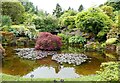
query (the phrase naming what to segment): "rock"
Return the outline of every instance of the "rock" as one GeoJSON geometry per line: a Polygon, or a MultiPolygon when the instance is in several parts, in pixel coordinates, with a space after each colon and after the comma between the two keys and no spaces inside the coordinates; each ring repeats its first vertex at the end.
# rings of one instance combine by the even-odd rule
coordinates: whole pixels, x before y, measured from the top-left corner
{"type": "Polygon", "coordinates": [[[61,64],[64,63],[72,64],[75,65],[79,65],[84,62],[86,62],[88,58],[87,57],[86,55],[82,54],[71,54],[73,53],[69,54],[65,53],[67,54],[57,54],[52,56],[52,60],[54,60],[61,64]]]}
{"type": "Polygon", "coordinates": [[[53,52],[52,50],[52,52],[48,51],[44,51],[36,50],[33,48],[23,48],[21,49],[19,48],[14,50],[18,53],[16,53],[19,57],[32,60],[41,59],[47,57],[48,55],[52,55],[57,54],[57,52],[53,52]]]}

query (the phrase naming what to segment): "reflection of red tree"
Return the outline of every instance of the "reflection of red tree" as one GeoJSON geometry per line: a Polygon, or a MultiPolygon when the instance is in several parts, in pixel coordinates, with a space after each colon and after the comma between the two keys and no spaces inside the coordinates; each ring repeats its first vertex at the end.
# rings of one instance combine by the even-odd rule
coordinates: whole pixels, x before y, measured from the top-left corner
{"type": "Polygon", "coordinates": [[[52,33],[44,32],[40,32],[36,41],[35,49],[36,47],[36,49],[47,50],[56,50],[60,49],[61,45],[62,45],[61,40],[61,38],[55,35],[50,34],[52,33]]]}

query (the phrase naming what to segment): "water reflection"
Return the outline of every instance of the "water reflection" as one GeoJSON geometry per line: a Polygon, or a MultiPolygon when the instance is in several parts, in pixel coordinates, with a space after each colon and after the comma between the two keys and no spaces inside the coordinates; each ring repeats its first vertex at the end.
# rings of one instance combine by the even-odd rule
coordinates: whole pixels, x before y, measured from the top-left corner
{"type": "Polygon", "coordinates": [[[75,74],[75,69],[73,67],[69,67],[61,68],[59,72],[57,74],[55,68],[51,67],[39,67],[36,69],[24,76],[22,77],[29,78],[30,78],[31,75],[34,75],[34,78],[75,78],[81,76],[79,75],[76,73],[75,74]]]}
{"type": "MultiPolygon", "coordinates": [[[[80,47],[71,47],[65,46],[67,47],[63,47],[61,51],[58,52],[61,53],[83,53],[89,57],[91,57],[91,60],[88,62],[82,64],[78,66],[77,66],[66,64],[61,65],[63,66],[63,67],[58,63],[56,61],[52,61],[51,58],[53,56],[47,56],[49,57],[40,60],[34,61],[23,59],[19,58],[15,53],[14,49],[19,48],[19,47],[8,47],[4,48],[6,49],[6,55],[4,59],[3,58],[2,67],[2,72],[6,74],[14,75],[18,75],[26,77],[28,77],[32,74],[36,75],[34,76],[35,78],[39,77],[44,78],[42,77],[47,78],[51,77],[55,78],[53,77],[60,78],[72,78],[79,77],[81,75],[88,75],[95,74],[100,68],[100,64],[103,62],[109,61],[118,60],[118,56],[113,52],[111,52],[105,51],[104,53],[96,52],[84,52],[84,50],[79,48],[80,47]]],[[[25,47],[20,47],[22,48],[24,48],[25,47]]]]}

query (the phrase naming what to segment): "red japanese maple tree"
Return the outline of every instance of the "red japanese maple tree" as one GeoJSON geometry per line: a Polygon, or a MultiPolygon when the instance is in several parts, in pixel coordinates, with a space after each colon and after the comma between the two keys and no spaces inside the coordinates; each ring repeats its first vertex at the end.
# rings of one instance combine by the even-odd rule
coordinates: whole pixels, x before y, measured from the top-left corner
{"type": "Polygon", "coordinates": [[[36,42],[35,49],[37,50],[41,49],[39,50],[59,50],[61,48],[62,42],[61,43],[61,38],[55,35],[50,34],[52,33],[46,32],[40,32],[37,39],[36,38],[36,42]]]}

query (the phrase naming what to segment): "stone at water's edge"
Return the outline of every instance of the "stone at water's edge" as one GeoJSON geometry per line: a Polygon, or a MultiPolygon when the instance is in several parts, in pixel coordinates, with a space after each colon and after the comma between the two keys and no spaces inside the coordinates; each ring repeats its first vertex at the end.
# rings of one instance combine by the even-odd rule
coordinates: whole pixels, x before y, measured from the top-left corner
{"type": "Polygon", "coordinates": [[[69,55],[69,53],[63,54],[57,54],[57,52],[53,51],[46,51],[36,50],[33,48],[21,48],[23,49],[17,48],[19,49],[15,49],[17,53],[16,54],[21,58],[23,58],[33,60],[42,59],[48,56],[48,55],[52,55],[52,60],[54,60],[61,64],[64,63],[66,63],[76,65],[80,65],[82,63],[87,61],[87,59],[89,59],[86,55],[82,54],[74,54],[70,53],[69,55]]]}
{"type": "Polygon", "coordinates": [[[73,53],[69,54],[65,53],[67,54],[61,54],[53,55],[52,60],[54,60],[62,64],[62,63],[66,63],[70,64],[79,65],[82,63],[87,61],[88,57],[86,55],[82,54],[71,54],[73,53]]]}
{"type": "Polygon", "coordinates": [[[16,54],[21,58],[29,59],[34,60],[41,59],[47,57],[47,55],[53,55],[57,53],[55,52],[50,51],[52,52],[49,51],[46,51],[36,50],[33,48],[21,48],[23,49],[17,48],[19,49],[15,49],[17,53],[16,54]]]}

